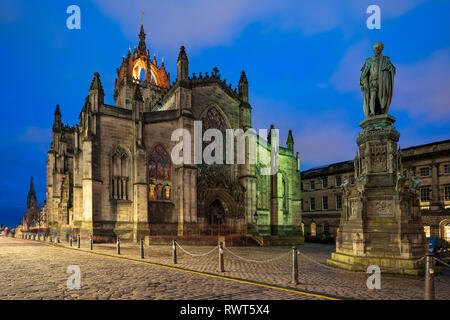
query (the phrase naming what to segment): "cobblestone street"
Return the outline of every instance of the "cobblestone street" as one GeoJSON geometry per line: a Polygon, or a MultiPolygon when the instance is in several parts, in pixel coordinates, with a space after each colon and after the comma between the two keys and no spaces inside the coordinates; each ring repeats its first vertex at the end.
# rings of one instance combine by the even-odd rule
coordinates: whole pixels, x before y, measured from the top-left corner
{"type": "MultiPolygon", "coordinates": [[[[334,269],[326,266],[325,261],[333,250],[335,246],[320,244],[308,244],[299,247],[299,285],[291,285],[291,254],[289,247],[233,247],[225,249],[225,273],[218,272],[218,251],[214,250],[211,254],[200,257],[192,257],[178,248],[178,267],[192,270],[264,283],[297,290],[300,292],[292,292],[222,279],[204,275],[100,255],[105,254],[116,256],[116,247],[112,244],[94,244],[94,253],[81,251],[89,251],[88,241],[81,241],[81,249],[69,248],[65,241],[57,247],[47,243],[29,240],[0,237],[0,299],[258,299],[319,299],[320,297],[305,293],[352,299],[423,299],[424,291],[423,277],[412,277],[381,274],[381,290],[369,290],[366,286],[368,275],[364,273],[356,273],[334,269]],[[66,283],[69,276],[66,272],[68,265],[79,265],[81,272],[81,289],[68,289],[66,283]],[[276,258],[270,262],[257,262],[248,260],[266,260],[276,258]]],[[[145,246],[145,259],[139,259],[139,247],[133,243],[122,243],[120,257],[172,266],[171,245],[159,245],[145,246]]],[[[450,299],[450,269],[444,269],[441,275],[436,276],[436,299],[450,299]]],[[[201,246],[185,246],[181,243],[182,247],[190,253],[198,254],[207,253],[213,247],[201,246]]]]}

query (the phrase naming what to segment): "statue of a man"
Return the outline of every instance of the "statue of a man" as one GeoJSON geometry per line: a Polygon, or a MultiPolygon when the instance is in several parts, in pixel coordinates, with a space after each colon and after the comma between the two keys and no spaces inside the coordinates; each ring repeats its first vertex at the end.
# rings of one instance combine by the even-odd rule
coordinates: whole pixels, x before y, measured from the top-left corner
{"type": "Polygon", "coordinates": [[[364,93],[364,105],[363,103],[365,117],[381,114],[387,114],[393,95],[393,86],[395,71],[396,71],[394,66],[390,61],[389,57],[381,54],[384,47],[383,42],[379,42],[374,45],[373,49],[375,54],[374,57],[367,58],[361,70],[360,85],[361,89],[364,93]]]}

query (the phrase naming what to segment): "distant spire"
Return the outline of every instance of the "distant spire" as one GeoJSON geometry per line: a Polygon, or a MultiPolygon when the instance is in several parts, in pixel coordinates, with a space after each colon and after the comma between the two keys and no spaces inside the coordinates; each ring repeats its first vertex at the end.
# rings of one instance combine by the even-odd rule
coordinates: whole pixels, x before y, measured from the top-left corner
{"type": "Polygon", "coordinates": [[[177,80],[179,81],[183,81],[188,80],[188,74],[189,74],[188,70],[188,66],[189,62],[185,51],[185,47],[181,45],[177,62],[177,80]]]}
{"type": "Polygon", "coordinates": [[[56,108],[54,114],[54,119],[53,130],[56,131],[60,130],[62,126],[61,125],[61,114],[59,105],[57,103],[56,108]]]}
{"type": "Polygon", "coordinates": [[[139,54],[144,55],[146,54],[146,46],[145,41],[146,35],[144,31],[143,23],[141,23],[140,31],[139,36],[140,42],[139,40],[138,50],[139,54]]]}
{"type": "Polygon", "coordinates": [[[31,177],[30,186],[29,193],[32,192],[34,193],[35,192],[34,189],[33,177],[31,177]]]}
{"type": "Polygon", "coordinates": [[[33,178],[31,176],[30,188],[28,193],[27,202],[27,209],[33,208],[37,208],[38,207],[36,194],[34,188],[33,178]]]}
{"type": "Polygon", "coordinates": [[[272,131],[273,130],[275,129],[273,124],[271,124],[268,135],[267,140],[268,143],[271,143],[272,131]]]}
{"type": "Polygon", "coordinates": [[[240,98],[244,103],[248,105],[249,99],[248,91],[248,87],[249,87],[247,78],[244,70],[242,70],[240,78],[238,85],[238,94],[240,98]]]}
{"type": "Polygon", "coordinates": [[[185,51],[185,47],[183,46],[181,46],[180,49],[178,59],[177,61],[184,60],[188,61],[188,59],[185,51]]]}
{"type": "Polygon", "coordinates": [[[57,104],[56,107],[54,114],[56,116],[61,116],[61,114],[59,104],[57,104]]]}
{"type": "Polygon", "coordinates": [[[289,130],[289,131],[286,144],[289,149],[293,150],[294,142],[293,136],[292,134],[292,130],[289,130]]]}
{"type": "Polygon", "coordinates": [[[95,72],[94,75],[94,77],[91,83],[89,91],[90,90],[97,90],[102,93],[104,93],[102,85],[100,80],[100,76],[98,72],[95,72]]]}
{"type": "Polygon", "coordinates": [[[248,84],[248,81],[244,70],[242,70],[239,82],[239,84],[248,84]]]}

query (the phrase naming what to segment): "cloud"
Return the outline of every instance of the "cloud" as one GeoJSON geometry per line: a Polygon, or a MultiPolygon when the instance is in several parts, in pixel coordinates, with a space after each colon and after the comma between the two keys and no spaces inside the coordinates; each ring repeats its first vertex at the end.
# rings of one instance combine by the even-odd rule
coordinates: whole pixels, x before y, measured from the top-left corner
{"type": "Polygon", "coordinates": [[[270,11],[276,5],[267,0],[256,1],[248,0],[234,0],[222,1],[202,0],[180,1],[151,1],[143,0],[128,2],[116,0],[95,0],[104,13],[117,19],[122,26],[126,35],[133,37],[137,35],[138,30],[139,12],[144,10],[144,24],[150,40],[162,45],[173,47],[183,44],[192,47],[205,47],[221,45],[233,39],[251,22],[257,20],[270,11]]]}
{"type": "Polygon", "coordinates": [[[52,135],[52,130],[47,128],[39,128],[30,126],[26,129],[24,133],[23,133],[19,136],[18,140],[22,142],[27,142],[39,144],[45,144],[50,143],[52,135]]]}
{"type": "Polygon", "coordinates": [[[20,9],[18,4],[17,1],[7,0],[3,0],[1,1],[0,2],[0,24],[8,24],[14,22],[19,19],[20,13],[20,9]]]}
{"type": "MultiPolygon", "coordinates": [[[[394,94],[391,108],[405,111],[411,118],[429,121],[450,121],[450,92],[447,88],[450,81],[450,47],[433,52],[430,56],[423,60],[410,63],[396,64],[396,75],[394,81],[394,94]]],[[[355,92],[362,100],[362,94],[359,87],[360,70],[365,59],[370,55],[368,51],[371,46],[368,39],[364,39],[348,48],[342,57],[335,71],[330,78],[331,85],[340,93],[355,92]]]]}
{"type": "MultiPolygon", "coordinates": [[[[278,1],[260,0],[229,0],[225,1],[217,0],[164,1],[148,0],[128,1],[116,0],[94,0],[104,14],[117,20],[127,36],[134,40],[138,32],[139,12],[144,11],[144,24],[149,35],[150,43],[155,43],[159,46],[174,48],[182,44],[190,47],[203,48],[226,44],[236,39],[245,28],[252,23],[259,22],[276,29],[300,30],[304,37],[329,31],[338,28],[347,35],[364,26],[367,16],[366,9],[374,1],[348,0],[343,1],[327,0],[301,1],[295,0],[282,0],[278,1]]],[[[425,0],[402,0],[390,1],[377,1],[381,8],[382,19],[388,19],[395,18],[409,11],[425,0]]]]}
{"type": "Polygon", "coordinates": [[[351,160],[355,153],[357,146],[355,142],[358,133],[358,129],[342,122],[337,122],[335,115],[330,114],[319,118],[305,119],[305,125],[294,133],[295,149],[299,152],[301,161],[302,171],[314,166],[327,164],[342,161],[351,160]]]}
{"type": "Polygon", "coordinates": [[[338,66],[335,71],[330,78],[330,82],[335,88],[340,93],[356,91],[360,91],[359,82],[360,72],[363,63],[368,56],[368,49],[371,47],[368,39],[364,39],[348,48],[344,54],[338,66]]]}
{"type": "Polygon", "coordinates": [[[424,60],[408,64],[398,64],[394,92],[393,105],[405,111],[413,117],[423,120],[430,121],[450,121],[450,90],[447,89],[450,82],[450,47],[436,51],[424,60]]]}

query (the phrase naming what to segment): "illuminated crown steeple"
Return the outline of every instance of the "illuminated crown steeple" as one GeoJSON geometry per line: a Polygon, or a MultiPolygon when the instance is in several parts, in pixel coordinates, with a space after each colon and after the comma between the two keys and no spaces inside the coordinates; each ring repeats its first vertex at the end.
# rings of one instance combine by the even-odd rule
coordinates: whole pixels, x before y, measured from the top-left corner
{"type": "Polygon", "coordinates": [[[146,36],[144,29],[143,23],[141,22],[138,47],[134,51],[132,55],[129,47],[127,56],[124,56],[120,67],[117,71],[117,77],[115,85],[114,96],[117,105],[127,108],[131,108],[131,99],[135,91],[135,85],[138,84],[142,90],[142,95],[144,98],[153,96],[153,94],[147,93],[147,89],[154,91],[163,92],[170,86],[170,75],[166,72],[163,61],[158,67],[156,56],[151,59],[149,51],[146,46],[145,40],[146,36]]]}

